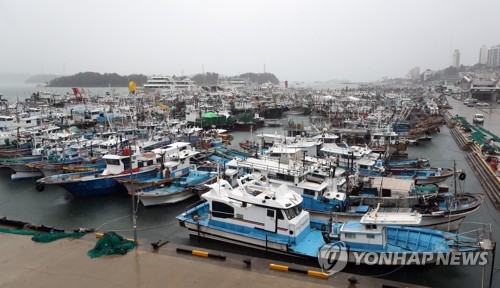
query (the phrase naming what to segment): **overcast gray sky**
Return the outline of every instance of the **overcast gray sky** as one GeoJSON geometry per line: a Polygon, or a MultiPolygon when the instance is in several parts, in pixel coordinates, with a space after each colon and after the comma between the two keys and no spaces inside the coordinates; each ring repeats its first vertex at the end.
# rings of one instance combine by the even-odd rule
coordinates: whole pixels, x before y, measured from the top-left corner
{"type": "Polygon", "coordinates": [[[460,49],[462,64],[467,65],[477,64],[481,45],[500,45],[500,0],[408,0],[283,1],[239,0],[227,1],[208,0],[192,1],[112,1],[0,0],[0,72],[56,73],[72,74],[85,71],[174,75],[199,73],[203,70],[230,75],[247,72],[263,72],[265,63],[267,72],[275,73],[280,80],[323,81],[334,79],[348,79],[354,81],[369,81],[387,77],[402,77],[413,67],[438,69],[450,66],[452,49],[460,49]]]}

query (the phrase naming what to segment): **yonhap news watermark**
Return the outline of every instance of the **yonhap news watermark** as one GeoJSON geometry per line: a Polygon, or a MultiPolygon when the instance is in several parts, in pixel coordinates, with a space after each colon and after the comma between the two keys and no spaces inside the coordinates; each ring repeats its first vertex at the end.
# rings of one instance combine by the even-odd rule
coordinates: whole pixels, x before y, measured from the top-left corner
{"type": "Polygon", "coordinates": [[[359,265],[412,265],[416,266],[429,265],[462,266],[474,265],[483,266],[488,264],[488,252],[484,251],[478,252],[410,252],[365,252],[349,251],[344,243],[340,241],[328,246],[322,247],[318,254],[318,261],[320,266],[324,272],[330,275],[342,271],[348,263],[359,265]]]}

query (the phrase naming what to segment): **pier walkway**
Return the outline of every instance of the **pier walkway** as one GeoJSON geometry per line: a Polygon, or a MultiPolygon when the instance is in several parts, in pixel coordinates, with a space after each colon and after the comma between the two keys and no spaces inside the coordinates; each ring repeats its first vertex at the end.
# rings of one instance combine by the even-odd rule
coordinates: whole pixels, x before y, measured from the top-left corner
{"type": "Polygon", "coordinates": [[[487,111],[477,111],[480,109],[465,106],[455,99],[450,99],[453,106],[451,113],[445,113],[444,117],[448,128],[450,128],[451,134],[460,149],[469,152],[465,158],[477,177],[486,193],[489,197],[497,209],[500,209],[500,174],[498,160],[500,157],[498,154],[498,147],[484,146],[484,140],[493,139],[496,145],[500,138],[498,137],[500,128],[500,111],[497,109],[490,109],[487,111]],[[487,119],[484,125],[475,125],[470,123],[467,119],[471,119],[471,115],[483,112],[487,112],[487,119]],[[496,153],[490,153],[496,149],[496,153]]]}

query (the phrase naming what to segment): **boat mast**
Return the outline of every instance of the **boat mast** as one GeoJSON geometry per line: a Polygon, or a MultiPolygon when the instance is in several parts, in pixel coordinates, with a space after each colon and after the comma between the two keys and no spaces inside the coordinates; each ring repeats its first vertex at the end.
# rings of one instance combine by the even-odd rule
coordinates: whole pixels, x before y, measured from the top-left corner
{"type": "Polygon", "coordinates": [[[457,177],[456,172],[457,174],[456,167],[456,162],[454,159],[453,173],[454,171],[454,196],[456,199],[457,195],[457,177]]]}

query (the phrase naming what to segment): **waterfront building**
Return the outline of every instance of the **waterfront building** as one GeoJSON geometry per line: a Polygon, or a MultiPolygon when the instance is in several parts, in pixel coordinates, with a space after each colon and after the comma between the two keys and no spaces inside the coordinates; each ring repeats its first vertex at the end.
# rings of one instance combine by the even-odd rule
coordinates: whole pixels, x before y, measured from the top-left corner
{"type": "Polygon", "coordinates": [[[488,47],[485,45],[483,45],[480,49],[479,60],[479,64],[485,64],[487,63],[488,51],[488,47]]]}
{"type": "Polygon", "coordinates": [[[420,76],[420,67],[417,66],[417,67],[412,68],[408,73],[406,77],[408,80],[415,81],[419,80],[420,76]]]}
{"type": "Polygon", "coordinates": [[[490,67],[495,67],[500,66],[500,45],[496,45],[488,49],[487,62],[487,66],[490,67]]]}

